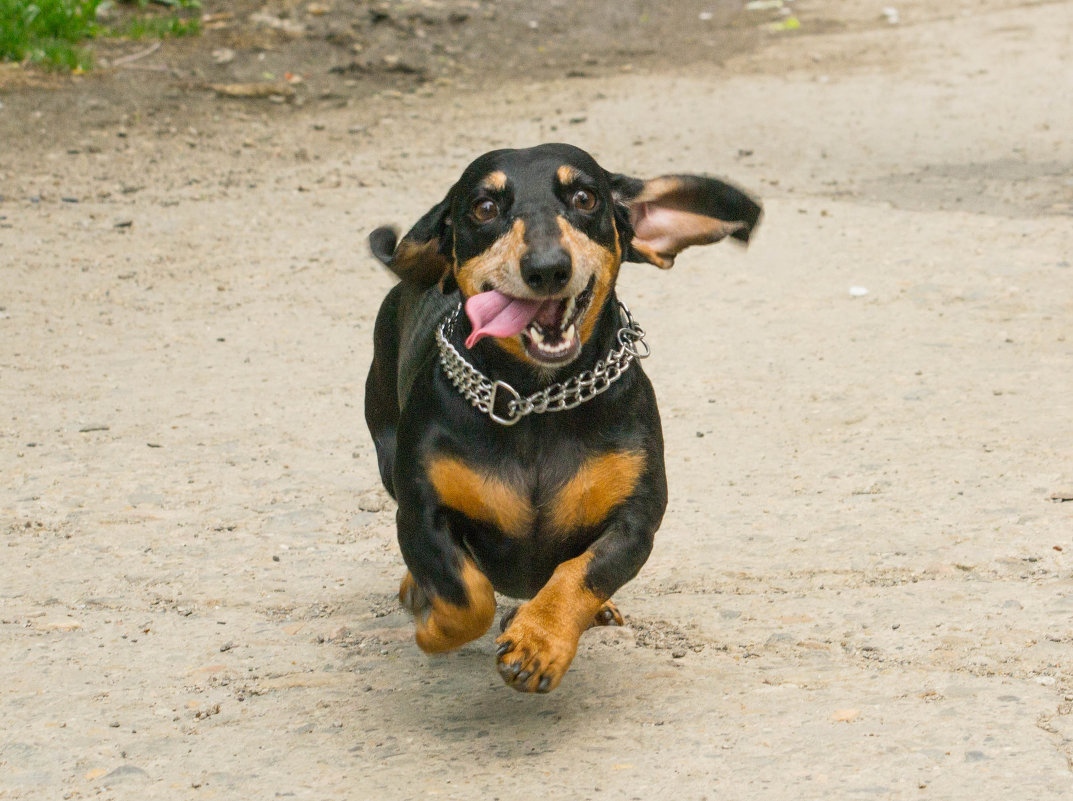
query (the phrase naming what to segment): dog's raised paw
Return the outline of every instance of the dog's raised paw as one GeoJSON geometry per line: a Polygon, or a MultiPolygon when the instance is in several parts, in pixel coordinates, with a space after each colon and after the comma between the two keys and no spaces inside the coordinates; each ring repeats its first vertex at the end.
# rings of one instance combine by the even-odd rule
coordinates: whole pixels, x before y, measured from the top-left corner
{"type": "Polygon", "coordinates": [[[527,620],[523,606],[497,640],[497,669],[506,684],[521,692],[546,693],[556,688],[567,671],[576,653],[578,636],[566,628],[561,630],[547,629],[537,623],[527,620]]]}
{"type": "Polygon", "coordinates": [[[468,563],[461,573],[466,590],[465,604],[452,604],[441,597],[431,595],[420,586],[408,571],[400,583],[399,594],[400,604],[413,615],[415,624],[415,639],[418,646],[427,653],[441,653],[452,650],[482,635],[492,623],[495,613],[495,599],[493,590],[488,580],[468,563]]]}

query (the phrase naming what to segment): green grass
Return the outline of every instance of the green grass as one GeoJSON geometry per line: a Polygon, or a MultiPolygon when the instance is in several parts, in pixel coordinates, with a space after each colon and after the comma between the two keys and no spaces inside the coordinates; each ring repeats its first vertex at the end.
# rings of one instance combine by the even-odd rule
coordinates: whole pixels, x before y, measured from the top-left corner
{"type": "Polygon", "coordinates": [[[134,17],[104,32],[107,36],[134,39],[176,37],[195,35],[200,32],[200,20],[196,17],[186,19],[175,16],[148,16],[144,17],[134,17]]]}
{"type": "Polygon", "coordinates": [[[86,69],[92,66],[92,55],[79,43],[98,34],[99,27],[95,19],[100,0],[0,0],[0,59],[14,61],[29,60],[71,70],[86,69]]]}
{"type": "Polygon", "coordinates": [[[199,0],[155,0],[159,4],[169,6],[169,12],[164,16],[145,13],[147,0],[136,0],[125,5],[137,7],[137,12],[122,15],[113,27],[97,21],[98,12],[113,6],[110,0],[0,0],[0,61],[33,62],[54,68],[81,72],[93,67],[93,56],[83,43],[102,36],[134,39],[194,35],[200,32],[200,21],[196,15],[182,17],[179,12],[201,8],[199,0]]]}

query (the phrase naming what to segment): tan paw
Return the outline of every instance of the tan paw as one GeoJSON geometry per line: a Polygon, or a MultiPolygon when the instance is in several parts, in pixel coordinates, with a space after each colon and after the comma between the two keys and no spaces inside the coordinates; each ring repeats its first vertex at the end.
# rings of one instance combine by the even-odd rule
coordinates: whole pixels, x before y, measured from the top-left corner
{"type": "Polygon", "coordinates": [[[495,609],[494,592],[486,577],[468,561],[462,568],[462,578],[467,594],[467,603],[461,606],[453,604],[435,596],[431,597],[418,585],[408,571],[400,585],[399,595],[400,603],[415,617],[415,639],[419,648],[428,653],[443,653],[454,649],[483,635],[494,621],[495,609]]]}
{"type": "Polygon", "coordinates": [[[506,684],[521,692],[547,693],[556,688],[567,671],[576,653],[579,633],[570,623],[559,625],[554,621],[549,624],[526,612],[529,604],[523,604],[516,613],[503,634],[497,638],[497,669],[506,684]]]}

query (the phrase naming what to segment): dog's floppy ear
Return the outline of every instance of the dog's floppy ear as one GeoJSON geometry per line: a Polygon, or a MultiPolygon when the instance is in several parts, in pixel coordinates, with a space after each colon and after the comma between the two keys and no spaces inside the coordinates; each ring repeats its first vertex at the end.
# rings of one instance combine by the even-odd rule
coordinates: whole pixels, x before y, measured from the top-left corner
{"type": "Polygon", "coordinates": [[[397,241],[397,230],[388,226],[376,228],[369,236],[369,244],[373,255],[401,279],[427,287],[439,282],[445,293],[453,290],[455,286],[452,268],[452,242],[450,218],[451,192],[419,219],[401,241],[397,241]]]}
{"type": "Polygon", "coordinates": [[[647,261],[665,270],[673,266],[675,256],[688,246],[714,243],[728,236],[747,244],[762,215],[762,207],[739,189],[716,179],[691,175],[664,176],[646,181],[619,174],[611,175],[612,190],[623,239],[623,261],[647,261]],[[628,238],[624,235],[631,231],[633,236],[628,238]]]}

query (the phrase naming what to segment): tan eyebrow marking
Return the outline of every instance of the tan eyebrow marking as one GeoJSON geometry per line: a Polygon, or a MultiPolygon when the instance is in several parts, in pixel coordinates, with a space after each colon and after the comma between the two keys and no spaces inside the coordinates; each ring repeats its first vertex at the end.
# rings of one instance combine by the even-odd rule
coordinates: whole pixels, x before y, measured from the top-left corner
{"type": "Polygon", "coordinates": [[[561,185],[567,186],[575,182],[578,178],[580,174],[576,168],[570,165],[561,165],[557,171],[557,177],[561,185]]]}
{"type": "Polygon", "coordinates": [[[490,173],[481,180],[480,185],[484,188],[501,191],[507,186],[507,177],[505,173],[497,170],[490,173]]]}

